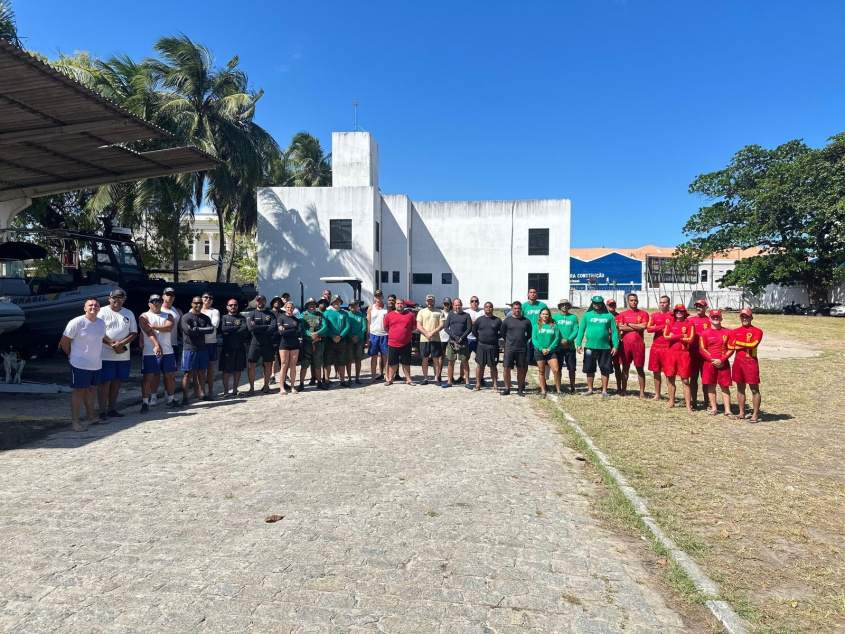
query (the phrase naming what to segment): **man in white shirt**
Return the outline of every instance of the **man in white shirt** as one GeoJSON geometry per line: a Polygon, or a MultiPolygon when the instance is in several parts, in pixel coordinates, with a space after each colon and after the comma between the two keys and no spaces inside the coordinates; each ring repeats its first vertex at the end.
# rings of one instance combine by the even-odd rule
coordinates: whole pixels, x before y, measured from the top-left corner
{"type": "MultiPolygon", "coordinates": [[[[283,308],[287,302],[291,301],[291,297],[289,293],[285,292],[281,294],[282,303],[283,308]]],[[[299,309],[295,305],[294,309],[293,316],[300,319],[301,314],[299,309]]]]}
{"type": "Polygon", "coordinates": [[[142,353],[142,405],[140,413],[149,413],[151,386],[153,378],[164,374],[167,407],[178,408],[178,404],[174,401],[176,363],[170,333],[175,326],[172,314],[162,311],[162,297],[154,293],[149,299],[149,311],[139,316],[139,328],[141,332],[140,346],[142,353]]]}
{"type": "Polygon", "coordinates": [[[213,387],[215,375],[215,365],[218,358],[217,330],[220,323],[220,314],[218,310],[212,307],[214,297],[209,291],[202,295],[203,306],[201,312],[209,318],[214,329],[212,333],[206,335],[205,338],[209,361],[207,371],[204,376],[202,372],[198,372],[199,378],[207,377],[207,388],[205,393],[209,395],[214,395],[213,387]]]}
{"type": "MultiPolygon", "coordinates": [[[[470,308],[465,308],[464,312],[470,315],[471,321],[473,325],[478,317],[484,314],[484,310],[480,308],[479,298],[474,295],[470,299],[470,308]]],[[[478,341],[474,334],[470,333],[467,341],[469,349],[471,355],[475,353],[477,349],[478,341]]],[[[484,386],[484,381],[482,377],[481,385],[484,386]]]]}
{"type": "Polygon", "coordinates": [[[97,424],[94,407],[94,393],[99,381],[102,364],[101,356],[103,344],[112,342],[106,335],[106,324],[96,316],[101,308],[96,298],[88,298],[84,305],[84,314],[71,320],[66,327],[60,342],[60,347],[70,359],[71,375],[70,386],[73,390],[71,400],[72,427],[75,432],[87,431],[87,427],[79,422],[79,417],[83,401],[86,408],[89,424],[97,424]]]}
{"type": "Polygon", "coordinates": [[[102,343],[102,366],[98,391],[99,415],[100,421],[104,422],[113,417],[124,417],[115,408],[122,380],[128,379],[130,372],[130,357],[129,344],[138,334],[136,319],[129,309],[122,308],[127,296],[122,289],[118,288],[110,293],[108,306],[99,310],[97,317],[105,322],[107,336],[113,343],[102,343]]]}
{"type": "MultiPolygon", "coordinates": [[[[179,351],[178,336],[179,326],[182,315],[182,311],[174,306],[174,302],[176,296],[174,287],[166,287],[162,293],[162,313],[169,313],[173,318],[174,326],[169,335],[174,354],[177,359],[181,358],[179,351]]],[[[151,384],[150,407],[157,405],[157,393],[160,382],[161,374],[152,377],[151,384]]]]}

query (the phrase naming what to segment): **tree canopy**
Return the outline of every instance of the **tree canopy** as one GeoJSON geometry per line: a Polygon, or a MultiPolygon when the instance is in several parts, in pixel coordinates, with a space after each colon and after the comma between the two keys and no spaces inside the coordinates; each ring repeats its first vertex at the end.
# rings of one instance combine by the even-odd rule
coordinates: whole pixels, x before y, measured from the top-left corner
{"type": "Polygon", "coordinates": [[[727,168],[698,176],[688,190],[704,197],[711,203],[702,207],[685,224],[683,231],[691,239],[678,248],[679,258],[697,261],[709,258],[711,254],[735,248],[760,247],[760,255],[738,261],[734,269],[723,278],[722,286],[744,286],[757,293],[770,284],[804,286],[813,304],[827,301],[828,291],[842,273],[845,262],[845,229],[843,225],[845,198],[845,132],[831,138],[824,148],[812,149],[800,140],[793,140],[769,150],[756,145],[747,146],[735,154],[727,168]]]}

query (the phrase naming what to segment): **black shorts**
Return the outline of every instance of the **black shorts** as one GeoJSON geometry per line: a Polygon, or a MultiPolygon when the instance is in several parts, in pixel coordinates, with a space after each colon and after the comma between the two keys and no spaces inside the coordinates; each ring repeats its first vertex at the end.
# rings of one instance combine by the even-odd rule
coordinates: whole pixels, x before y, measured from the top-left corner
{"type": "Polygon", "coordinates": [[[613,369],[611,353],[611,349],[591,349],[587,348],[584,352],[583,372],[588,375],[595,375],[597,365],[601,375],[608,376],[612,373],[613,369]]]}
{"type": "Polygon", "coordinates": [[[300,350],[301,348],[301,341],[297,338],[286,338],[282,337],[280,341],[278,347],[280,351],[283,350],[287,351],[300,350]]]}
{"type": "Polygon", "coordinates": [[[429,357],[434,358],[439,358],[444,356],[444,351],[443,342],[439,341],[420,342],[420,356],[423,358],[429,357]]]}
{"type": "Polygon", "coordinates": [[[477,365],[482,366],[496,367],[499,362],[499,346],[497,345],[477,343],[477,347],[475,355],[475,361],[477,365]]]}
{"type": "Polygon", "coordinates": [[[400,365],[410,365],[411,361],[411,345],[410,343],[405,346],[397,348],[398,347],[388,347],[388,365],[393,366],[400,365]]]}
{"type": "Polygon", "coordinates": [[[506,349],[504,353],[503,366],[510,369],[515,367],[520,368],[526,368],[528,364],[527,355],[527,350],[514,351],[510,351],[506,349]]]}
{"type": "Polygon", "coordinates": [[[544,362],[548,362],[549,360],[557,358],[556,351],[549,352],[548,354],[544,354],[539,350],[535,350],[535,361],[543,360],[544,362]]]}
{"type": "Polygon", "coordinates": [[[573,348],[559,348],[555,353],[561,370],[565,367],[568,371],[572,372],[576,371],[577,363],[576,350],[573,348]]]}
{"type": "Polygon", "coordinates": [[[219,357],[219,368],[221,372],[229,374],[244,371],[246,364],[246,354],[244,346],[236,346],[235,348],[229,349],[224,348],[220,350],[219,357]]]}
{"type": "Polygon", "coordinates": [[[251,365],[262,361],[265,363],[273,363],[276,357],[277,349],[272,346],[269,342],[266,344],[262,344],[253,340],[249,346],[248,360],[251,365]]]}
{"type": "Polygon", "coordinates": [[[533,345],[533,341],[529,338],[527,342],[526,363],[532,365],[536,363],[535,357],[536,353],[533,345]]]}

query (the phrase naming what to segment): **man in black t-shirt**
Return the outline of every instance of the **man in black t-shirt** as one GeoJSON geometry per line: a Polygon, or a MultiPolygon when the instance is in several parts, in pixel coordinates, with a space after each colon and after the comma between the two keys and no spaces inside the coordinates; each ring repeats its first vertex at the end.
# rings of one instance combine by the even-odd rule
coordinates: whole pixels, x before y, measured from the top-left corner
{"type": "Polygon", "coordinates": [[[207,347],[205,337],[215,331],[210,318],[201,312],[203,300],[197,296],[192,299],[192,309],[183,315],[180,324],[180,328],[183,334],[182,369],[184,373],[183,378],[183,406],[188,404],[189,387],[193,380],[198,388],[200,399],[205,401],[213,400],[213,396],[205,393],[205,374],[209,366],[207,347]]]}
{"type": "Polygon", "coordinates": [[[256,365],[260,358],[263,362],[264,374],[264,384],[261,391],[268,394],[270,390],[270,379],[276,351],[272,339],[273,335],[277,330],[277,323],[276,316],[266,308],[266,297],[259,294],[256,298],[256,308],[245,315],[247,322],[247,327],[251,335],[248,357],[249,366],[248,375],[250,388],[246,395],[250,396],[254,395],[254,389],[256,365]]]}
{"type": "Polygon", "coordinates": [[[220,355],[220,368],[222,372],[223,398],[239,397],[238,389],[241,373],[246,367],[245,341],[248,334],[247,319],[239,311],[239,306],[237,300],[231,298],[227,303],[227,314],[221,318],[220,327],[222,338],[222,343],[220,355]],[[229,377],[234,374],[233,390],[229,394],[229,377]]]}
{"type": "Polygon", "coordinates": [[[476,318],[472,328],[472,332],[477,341],[477,346],[475,358],[476,364],[476,384],[474,390],[479,391],[483,383],[484,369],[489,366],[493,385],[492,389],[496,391],[498,378],[497,366],[499,361],[499,339],[503,321],[497,316],[493,314],[493,302],[485,302],[484,307],[484,313],[476,318]]]}
{"type": "Polygon", "coordinates": [[[500,336],[505,340],[504,359],[503,363],[504,369],[504,388],[501,393],[504,397],[510,394],[510,370],[516,366],[517,372],[517,387],[519,396],[525,396],[524,391],[528,363],[527,359],[528,343],[531,339],[532,333],[532,326],[530,321],[522,315],[522,303],[515,300],[511,306],[512,314],[503,320],[500,332],[500,336]]]}

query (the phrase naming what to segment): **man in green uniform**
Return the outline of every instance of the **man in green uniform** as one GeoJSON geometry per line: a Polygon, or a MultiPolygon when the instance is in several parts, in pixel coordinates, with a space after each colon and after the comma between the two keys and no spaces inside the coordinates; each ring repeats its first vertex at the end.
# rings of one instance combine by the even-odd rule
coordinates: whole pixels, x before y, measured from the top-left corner
{"type": "Polygon", "coordinates": [[[326,324],[324,360],[324,384],[327,389],[330,385],[330,372],[332,365],[334,365],[342,387],[350,387],[346,381],[347,345],[346,337],[349,333],[350,326],[348,312],[341,310],[342,298],[336,294],[332,299],[330,308],[325,311],[323,318],[326,324]]]}
{"type": "MultiPolygon", "coordinates": [[[[522,315],[529,320],[532,326],[532,332],[536,330],[540,311],[548,307],[545,303],[537,299],[538,293],[536,289],[530,288],[528,291],[528,301],[522,304],[522,315]]],[[[530,338],[527,344],[527,362],[530,364],[535,364],[534,346],[530,338]]]]}
{"type": "Polygon", "coordinates": [[[574,394],[575,390],[576,364],[576,350],[575,339],[578,331],[579,321],[577,316],[570,313],[571,303],[568,299],[561,299],[558,303],[559,314],[554,314],[553,318],[559,330],[561,339],[560,345],[556,352],[559,366],[562,373],[564,367],[568,370],[570,386],[570,392],[574,394]]]}
{"type": "Polygon", "coordinates": [[[588,389],[585,395],[589,396],[593,394],[594,379],[597,365],[601,374],[602,397],[609,398],[608,385],[609,376],[613,370],[612,357],[619,345],[619,341],[615,318],[608,310],[602,296],[592,296],[592,303],[590,308],[582,317],[576,337],[576,343],[579,354],[584,353],[583,371],[587,375],[588,389]],[[586,347],[583,346],[583,339],[586,334],[586,347]]]}
{"type": "Polygon", "coordinates": [[[304,388],[304,381],[307,369],[311,368],[311,379],[308,385],[317,385],[318,389],[325,389],[322,378],[322,374],[325,342],[323,338],[327,329],[322,313],[317,310],[317,303],[314,297],[307,299],[305,306],[306,310],[301,315],[301,321],[303,333],[303,344],[300,359],[301,365],[299,387],[301,392],[304,388]]]}
{"type": "Polygon", "coordinates": [[[358,310],[359,306],[357,301],[353,300],[348,303],[348,314],[350,327],[347,336],[347,374],[351,382],[352,376],[352,366],[355,365],[355,383],[361,385],[360,374],[365,345],[367,338],[367,332],[368,324],[366,315],[358,310]]]}

